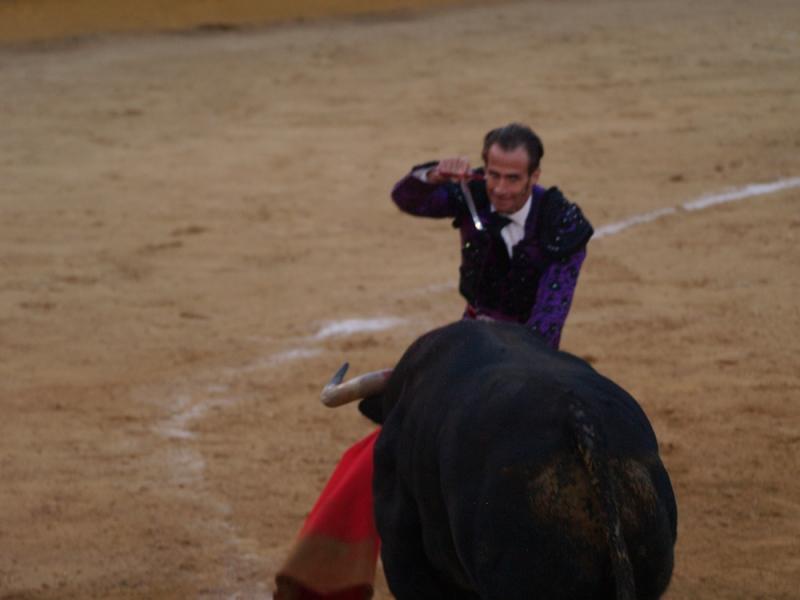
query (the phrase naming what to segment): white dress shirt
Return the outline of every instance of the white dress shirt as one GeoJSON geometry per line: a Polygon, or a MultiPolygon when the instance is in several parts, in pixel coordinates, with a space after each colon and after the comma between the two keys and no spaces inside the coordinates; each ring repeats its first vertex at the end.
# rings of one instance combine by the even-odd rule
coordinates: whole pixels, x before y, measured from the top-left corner
{"type": "MultiPolygon", "coordinates": [[[[513,252],[513,247],[524,237],[525,231],[525,223],[528,217],[531,208],[532,200],[532,193],[528,198],[523,207],[514,213],[503,215],[512,221],[504,226],[500,232],[506,246],[510,258],[513,252]]],[[[491,211],[495,212],[493,207],[491,211]]]]}

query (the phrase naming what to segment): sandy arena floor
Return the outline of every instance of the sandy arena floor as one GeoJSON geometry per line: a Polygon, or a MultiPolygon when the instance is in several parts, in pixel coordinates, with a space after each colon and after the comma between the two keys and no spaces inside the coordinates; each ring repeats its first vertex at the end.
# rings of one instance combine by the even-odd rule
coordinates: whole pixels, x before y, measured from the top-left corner
{"type": "MultiPolygon", "coordinates": [[[[562,347],[586,358],[638,398],[652,420],[676,489],[680,518],[676,568],[668,599],[797,599],[800,586],[800,187],[790,181],[785,189],[689,212],[683,203],[745,186],[800,178],[800,13],[795,0],[611,1],[528,2],[401,17],[344,20],[249,30],[87,39],[0,50],[0,599],[269,598],[274,573],[342,450],[371,429],[353,408],[323,409],[317,391],[345,358],[359,371],[391,366],[416,335],[460,316],[462,305],[455,288],[458,254],[456,234],[446,223],[403,217],[389,201],[389,188],[413,163],[454,153],[477,157],[484,131],[514,119],[530,123],[545,140],[542,183],[561,186],[598,228],[671,207],[675,212],[592,241],[562,347]]],[[[381,580],[376,598],[391,597],[381,580]]]]}

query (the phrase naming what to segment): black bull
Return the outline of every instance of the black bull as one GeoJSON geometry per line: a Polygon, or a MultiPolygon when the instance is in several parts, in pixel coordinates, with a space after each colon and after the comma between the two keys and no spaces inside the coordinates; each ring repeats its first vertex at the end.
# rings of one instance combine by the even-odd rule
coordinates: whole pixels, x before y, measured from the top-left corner
{"type": "Polygon", "coordinates": [[[678,513],[669,477],[660,460],[655,435],[642,409],[630,395],[576,356],[550,349],[540,338],[522,326],[464,320],[423,335],[405,352],[380,398],[384,426],[375,448],[374,494],[376,523],[382,542],[382,559],[389,587],[398,600],[481,599],[485,600],[544,599],[653,599],[660,597],[671,579],[678,513]]]}

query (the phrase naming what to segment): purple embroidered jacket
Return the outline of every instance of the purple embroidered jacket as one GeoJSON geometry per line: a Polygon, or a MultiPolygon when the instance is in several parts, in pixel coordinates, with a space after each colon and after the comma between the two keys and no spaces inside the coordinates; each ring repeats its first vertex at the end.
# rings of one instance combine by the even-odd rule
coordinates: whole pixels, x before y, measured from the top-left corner
{"type": "MultiPolygon", "coordinates": [[[[524,237],[514,246],[511,258],[497,228],[492,232],[492,211],[483,180],[476,180],[469,183],[478,213],[487,230],[482,232],[476,229],[459,187],[454,184],[437,185],[424,182],[410,174],[396,183],[391,196],[400,209],[413,215],[436,218],[454,217],[453,226],[460,230],[462,246],[462,263],[460,269],[460,291],[467,301],[464,318],[487,318],[525,323],[543,336],[552,347],[558,348],[563,326],[569,311],[580,268],[586,255],[586,244],[594,231],[577,206],[567,201],[557,188],[534,187],[531,208],[526,221],[524,237]]],[[[414,167],[412,171],[435,163],[414,167]]]]}

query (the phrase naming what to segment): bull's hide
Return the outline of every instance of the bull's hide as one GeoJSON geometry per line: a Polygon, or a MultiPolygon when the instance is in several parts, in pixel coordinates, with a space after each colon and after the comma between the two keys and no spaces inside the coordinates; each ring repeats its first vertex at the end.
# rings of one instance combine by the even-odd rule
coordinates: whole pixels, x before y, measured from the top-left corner
{"type": "Polygon", "coordinates": [[[382,400],[385,423],[376,446],[374,484],[376,522],[382,541],[382,559],[390,589],[398,600],[480,598],[485,600],[548,599],[658,598],[667,587],[672,572],[677,513],[670,480],[660,460],[655,435],[643,411],[630,395],[574,355],[553,350],[523,326],[463,320],[424,335],[407,350],[389,381],[382,400]]]}

